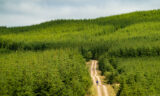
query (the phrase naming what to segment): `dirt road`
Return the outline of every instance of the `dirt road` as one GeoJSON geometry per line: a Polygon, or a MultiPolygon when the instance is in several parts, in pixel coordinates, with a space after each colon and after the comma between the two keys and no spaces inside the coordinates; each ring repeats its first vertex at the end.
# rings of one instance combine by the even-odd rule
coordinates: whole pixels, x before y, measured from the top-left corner
{"type": "Polygon", "coordinates": [[[91,69],[91,75],[94,85],[98,86],[97,87],[97,90],[98,96],[110,96],[108,94],[107,87],[106,86],[102,84],[100,77],[99,77],[96,69],[97,67],[97,61],[96,60],[92,60],[91,69]],[[98,80],[98,84],[96,83],[98,80]]]}

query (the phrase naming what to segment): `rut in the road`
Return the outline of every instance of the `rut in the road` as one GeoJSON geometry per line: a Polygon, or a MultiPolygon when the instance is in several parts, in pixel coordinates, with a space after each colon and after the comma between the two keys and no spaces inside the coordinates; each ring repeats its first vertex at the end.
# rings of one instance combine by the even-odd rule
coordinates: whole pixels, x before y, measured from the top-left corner
{"type": "Polygon", "coordinates": [[[97,67],[97,61],[96,60],[92,60],[91,69],[91,75],[93,82],[93,84],[97,86],[97,90],[98,96],[110,96],[108,94],[107,87],[106,86],[102,84],[100,77],[99,77],[96,69],[97,67]],[[97,79],[98,81],[98,86],[96,83],[97,79]]]}

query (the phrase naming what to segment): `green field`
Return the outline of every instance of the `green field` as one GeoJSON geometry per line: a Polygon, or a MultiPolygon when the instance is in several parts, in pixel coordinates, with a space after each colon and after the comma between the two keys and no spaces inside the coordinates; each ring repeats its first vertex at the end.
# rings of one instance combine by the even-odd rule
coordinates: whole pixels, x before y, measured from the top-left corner
{"type": "Polygon", "coordinates": [[[16,27],[10,27],[0,26],[0,31],[0,95],[5,96],[75,96],[85,96],[92,84],[90,76],[87,68],[86,67],[85,62],[91,59],[95,59],[99,60],[99,67],[102,72],[107,78],[108,83],[113,84],[121,84],[116,96],[159,96],[160,84],[159,82],[160,78],[159,72],[160,66],[160,10],[152,10],[150,11],[142,11],[112,16],[93,19],[79,20],[60,20],[50,21],[35,25],[30,26],[16,27]]]}

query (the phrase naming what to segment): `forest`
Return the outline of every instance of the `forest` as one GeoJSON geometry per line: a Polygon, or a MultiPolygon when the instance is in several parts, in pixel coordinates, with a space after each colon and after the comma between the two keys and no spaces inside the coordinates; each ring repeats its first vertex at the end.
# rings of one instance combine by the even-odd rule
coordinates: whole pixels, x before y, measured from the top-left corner
{"type": "Polygon", "coordinates": [[[92,19],[74,20],[54,20],[31,26],[12,27],[0,26],[0,31],[0,95],[5,96],[85,96],[92,84],[88,69],[85,64],[87,60],[95,59],[99,61],[99,68],[105,77],[107,82],[112,85],[119,84],[119,88],[117,92],[117,96],[156,96],[160,95],[160,83],[158,82],[160,79],[159,71],[160,65],[160,10],[152,10],[148,11],[140,11],[129,13],[111,16],[92,19]]]}
{"type": "Polygon", "coordinates": [[[88,70],[85,64],[85,60],[83,58],[79,53],[77,50],[63,49],[59,49],[55,50],[50,50],[34,52],[30,51],[26,52],[20,52],[20,51],[9,53],[11,54],[4,54],[0,56],[0,77],[1,75],[0,82],[0,95],[3,96],[84,96],[86,92],[86,91],[91,85],[90,77],[87,75],[89,75],[88,70]]]}

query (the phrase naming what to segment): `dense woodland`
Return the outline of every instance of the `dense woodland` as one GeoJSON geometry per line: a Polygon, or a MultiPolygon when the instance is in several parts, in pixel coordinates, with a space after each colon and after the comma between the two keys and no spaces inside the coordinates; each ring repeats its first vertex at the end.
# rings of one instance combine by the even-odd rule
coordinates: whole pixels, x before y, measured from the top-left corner
{"type": "Polygon", "coordinates": [[[78,51],[68,49],[64,50],[58,49],[60,50],[51,50],[35,52],[28,51],[26,52],[12,52],[14,53],[0,55],[0,77],[1,75],[0,82],[0,95],[3,96],[84,96],[91,85],[91,81],[90,79],[88,70],[85,64],[85,61],[78,51]]]}
{"type": "Polygon", "coordinates": [[[99,59],[99,67],[103,74],[107,77],[106,81],[110,84],[120,84],[119,91],[117,92],[117,96],[138,96],[155,95],[159,95],[160,85],[159,81],[160,79],[159,71],[160,65],[160,18],[160,10],[152,10],[150,11],[143,11],[130,13],[119,15],[98,18],[94,19],[78,20],[58,20],[46,22],[37,25],[18,27],[6,27],[4,26],[0,27],[0,71],[0,91],[0,95],[19,96],[31,96],[29,95],[38,96],[84,96],[87,92],[91,85],[91,79],[88,70],[85,65],[85,61],[92,59],[99,59]]]}

